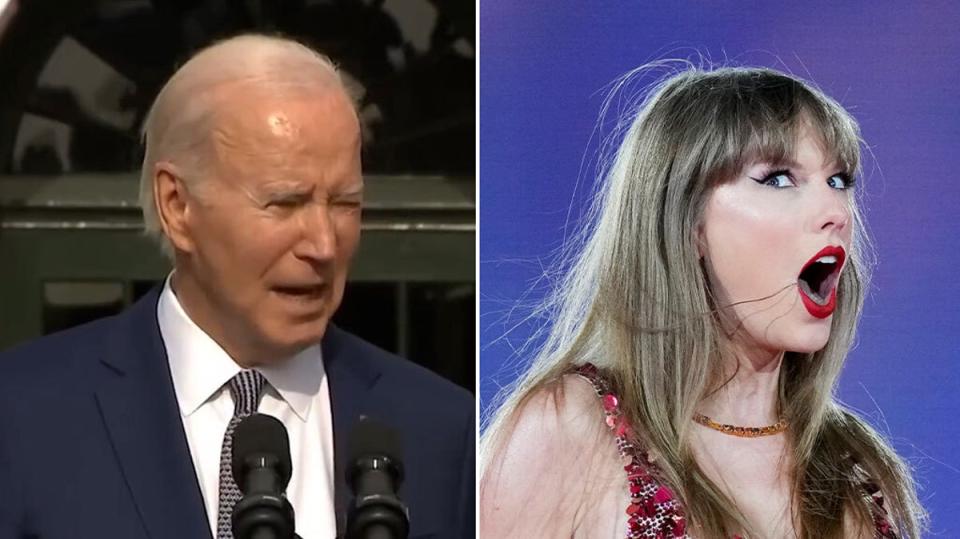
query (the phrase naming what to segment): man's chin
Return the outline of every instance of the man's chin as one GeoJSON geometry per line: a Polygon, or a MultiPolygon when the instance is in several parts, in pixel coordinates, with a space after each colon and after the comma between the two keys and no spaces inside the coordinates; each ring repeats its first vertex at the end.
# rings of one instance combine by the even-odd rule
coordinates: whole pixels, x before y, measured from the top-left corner
{"type": "Polygon", "coordinates": [[[270,337],[264,339],[265,348],[270,350],[271,361],[276,361],[291,357],[310,347],[319,343],[325,335],[328,323],[327,318],[315,321],[310,324],[295,324],[282,328],[273,329],[270,333],[270,337]]]}
{"type": "Polygon", "coordinates": [[[329,291],[325,290],[316,294],[289,294],[273,291],[271,293],[272,297],[271,308],[277,310],[279,315],[296,318],[298,320],[307,320],[321,316],[324,313],[329,311],[330,301],[329,291]]]}

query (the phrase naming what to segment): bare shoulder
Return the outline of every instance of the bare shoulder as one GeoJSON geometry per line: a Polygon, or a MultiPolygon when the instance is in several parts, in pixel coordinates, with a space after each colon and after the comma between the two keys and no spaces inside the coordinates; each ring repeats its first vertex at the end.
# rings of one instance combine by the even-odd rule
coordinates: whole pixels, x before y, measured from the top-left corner
{"type": "Polygon", "coordinates": [[[480,487],[481,519],[481,536],[486,537],[570,537],[586,507],[596,496],[595,488],[603,488],[617,472],[621,470],[614,438],[605,425],[603,409],[590,382],[578,375],[569,374],[537,389],[527,396],[498,435],[495,448],[484,469],[480,487]]]}
{"type": "Polygon", "coordinates": [[[541,455],[548,455],[552,458],[573,458],[572,453],[596,448],[597,444],[611,438],[606,431],[602,406],[590,382],[577,374],[568,374],[539,388],[530,394],[514,412],[510,420],[503,430],[501,443],[505,452],[528,450],[541,455]]]}
{"type": "MultiPolygon", "coordinates": [[[[570,373],[532,393],[518,412],[519,423],[540,423],[543,427],[559,429],[558,434],[575,434],[582,429],[602,430],[604,414],[595,390],[590,381],[577,374],[570,373]]],[[[583,437],[574,435],[577,440],[583,437]]]]}

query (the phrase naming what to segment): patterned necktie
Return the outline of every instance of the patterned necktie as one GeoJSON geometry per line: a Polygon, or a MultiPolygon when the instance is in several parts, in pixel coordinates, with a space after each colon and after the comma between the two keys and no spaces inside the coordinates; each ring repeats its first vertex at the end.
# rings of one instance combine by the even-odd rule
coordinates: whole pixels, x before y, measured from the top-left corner
{"type": "Polygon", "coordinates": [[[234,403],[234,414],[228,424],[223,441],[220,462],[219,503],[217,526],[217,539],[234,539],[231,520],[234,506],[241,499],[242,494],[233,477],[232,468],[232,438],[235,428],[242,419],[256,412],[264,384],[264,377],[259,373],[252,370],[243,370],[230,380],[229,387],[234,403]]]}

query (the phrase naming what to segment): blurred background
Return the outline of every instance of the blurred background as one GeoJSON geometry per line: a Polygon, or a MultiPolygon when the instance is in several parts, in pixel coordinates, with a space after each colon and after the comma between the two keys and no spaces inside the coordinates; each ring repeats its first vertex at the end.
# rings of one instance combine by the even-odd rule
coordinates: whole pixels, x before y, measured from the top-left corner
{"type": "MultiPolygon", "coordinates": [[[[954,175],[960,168],[960,43],[960,3],[944,1],[889,3],[809,1],[740,2],[729,0],[705,2],[576,2],[485,0],[480,5],[480,139],[482,144],[480,170],[480,392],[484,408],[499,387],[515,378],[532,353],[522,349],[541,320],[524,320],[549,285],[551,263],[565,236],[573,233],[594,186],[598,143],[626,101],[613,102],[608,124],[596,130],[601,107],[611,82],[628,71],[657,59],[684,58],[699,63],[701,55],[718,64],[769,66],[812,80],[859,120],[867,147],[862,185],[867,222],[879,258],[855,347],[848,360],[838,392],[840,399],[867,417],[915,467],[922,500],[932,515],[931,537],[960,538],[960,367],[960,285],[956,274],[960,263],[960,183],[954,175]]],[[[652,79],[636,82],[636,90],[652,79]]]]}
{"type": "Polygon", "coordinates": [[[138,131],[149,107],[163,83],[193,52],[217,40],[248,30],[290,36],[310,45],[332,58],[359,93],[367,190],[361,244],[336,323],[378,345],[412,359],[473,391],[475,384],[475,9],[473,1],[447,0],[0,0],[0,348],[122,310],[167,276],[170,265],[144,236],[137,200],[138,171],[142,157],[138,131]]]}

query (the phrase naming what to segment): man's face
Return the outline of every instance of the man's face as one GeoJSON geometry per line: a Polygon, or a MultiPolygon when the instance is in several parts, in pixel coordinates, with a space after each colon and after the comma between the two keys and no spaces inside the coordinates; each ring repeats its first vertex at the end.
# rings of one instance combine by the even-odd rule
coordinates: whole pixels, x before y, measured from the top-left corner
{"type": "Polygon", "coordinates": [[[701,249],[711,288],[736,343],[745,348],[775,353],[782,351],[811,352],[821,349],[829,338],[836,287],[851,240],[852,197],[848,189],[851,182],[824,153],[817,133],[807,129],[801,131],[794,159],[786,163],[751,163],[733,179],[715,188],[708,199],[700,230],[701,249]]]}
{"type": "Polygon", "coordinates": [[[243,96],[224,106],[211,139],[214,155],[213,174],[199,183],[191,196],[186,219],[193,248],[188,265],[203,295],[202,308],[227,339],[254,353],[256,362],[276,361],[320,340],[342,299],[348,268],[360,235],[363,183],[361,171],[359,126],[351,105],[340,92],[329,91],[296,99],[243,96]]]}

